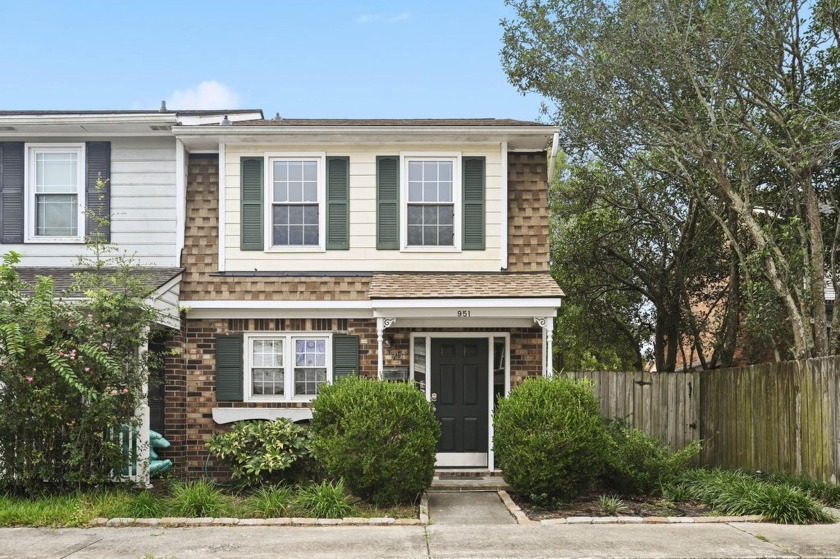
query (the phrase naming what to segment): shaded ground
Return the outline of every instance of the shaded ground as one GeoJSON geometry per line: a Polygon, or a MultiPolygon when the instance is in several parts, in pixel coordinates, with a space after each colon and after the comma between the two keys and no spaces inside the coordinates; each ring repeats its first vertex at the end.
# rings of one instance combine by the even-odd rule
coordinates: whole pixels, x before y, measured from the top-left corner
{"type": "Polygon", "coordinates": [[[599,501],[601,494],[592,494],[581,497],[570,503],[564,503],[554,508],[543,508],[524,500],[521,496],[510,492],[512,498],[532,520],[536,521],[553,518],[562,518],[578,516],[594,517],[617,516],[662,516],[681,517],[708,516],[714,514],[713,510],[708,506],[698,502],[689,502],[675,503],[665,500],[660,497],[649,496],[619,497],[624,507],[614,512],[605,509],[599,501]]]}

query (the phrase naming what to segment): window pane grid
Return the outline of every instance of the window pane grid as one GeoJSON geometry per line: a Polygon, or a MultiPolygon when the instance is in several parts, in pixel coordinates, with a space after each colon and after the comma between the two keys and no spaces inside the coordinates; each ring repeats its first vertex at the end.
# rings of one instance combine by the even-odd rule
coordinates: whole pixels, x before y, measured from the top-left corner
{"type": "Polygon", "coordinates": [[[257,395],[284,395],[285,377],[283,363],[283,339],[274,340],[254,340],[252,348],[252,394],[257,395]]]}
{"type": "Polygon", "coordinates": [[[320,222],[318,192],[318,161],[281,160],[272,162],[272,244],[278,246],[318,246],[320,242],[320,222]]]}
{"type": "Polygon", "coordinates": [[[326,339],[295,339],[295,384],[294,391],[295,395],[317,395],[319,385],[327,380],[326,357],[326,339]]]}
{"type": "Polygon", "coordinates": [[[408,162],[407,231],[407,246],[454,246],[454,220],[453,173],[454,163],[450,161],[413,160],[408,162]]]}
{"type": "Polygon", "coordinates": [[[55,237],[76,237],[79,233],[78,215],[79,211],[78,202],[80,185],[79,172],[79,152],[74,152],[34,151],[34,215],[35,219],[34,232],[36,236],[55,237]]]}
{"type": "Polygon", "coordinates": [[[408,204],[408,244],[414,246],[454,246],[454,204],[408,204]]]}

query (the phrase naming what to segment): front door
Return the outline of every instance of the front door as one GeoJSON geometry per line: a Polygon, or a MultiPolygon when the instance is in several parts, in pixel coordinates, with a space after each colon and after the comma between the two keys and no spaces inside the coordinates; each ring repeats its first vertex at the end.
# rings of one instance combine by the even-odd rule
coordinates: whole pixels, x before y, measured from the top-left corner
{"type": "Polygon", "coordinates": [[[431,391],[437,417],[441,424],[441,436],[438,446],[437,467],[486,467],[488,448],[488,339],[454,339],[432,338],[431,343],[431,391]]]}

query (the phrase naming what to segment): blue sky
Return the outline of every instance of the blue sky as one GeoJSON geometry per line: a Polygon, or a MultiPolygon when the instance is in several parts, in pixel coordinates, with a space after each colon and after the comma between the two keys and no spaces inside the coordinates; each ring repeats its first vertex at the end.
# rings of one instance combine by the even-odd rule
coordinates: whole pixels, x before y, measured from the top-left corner
{"type": "Polygon", "coordinates": [[[0,76],[0,109],[157,109],[162,98],[173,108],[261,108],[269,118],[277,112],[287,118],[400,118],[491,117],[536,120],[539,116],[540,99],[536,95],[521,96],[507,81],[500,62],[501,32],[499,20],[510,13],[501,0],[299,0],[229,1],[211,0],[75,1],[3,0],[0,4],[0,76]]]}

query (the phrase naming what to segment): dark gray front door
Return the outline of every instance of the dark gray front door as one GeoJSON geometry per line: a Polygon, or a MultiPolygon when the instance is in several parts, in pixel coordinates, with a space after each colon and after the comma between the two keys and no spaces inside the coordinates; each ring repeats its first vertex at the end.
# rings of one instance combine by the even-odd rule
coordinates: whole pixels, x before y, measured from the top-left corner
{"type": "Polygon", "coordinates": [[[488,339],[451,339],[433,338],[431,345],[431,390],[442,432],[438,447],[439,465],[479,466],[482,460],[486,466],[486,454],[488,450],[488,339]],[[448,456],[449,460],[441,460],[443,454],[449,455],[456,453],[464,454],[460,462],[457,456],[448,456]]]}

